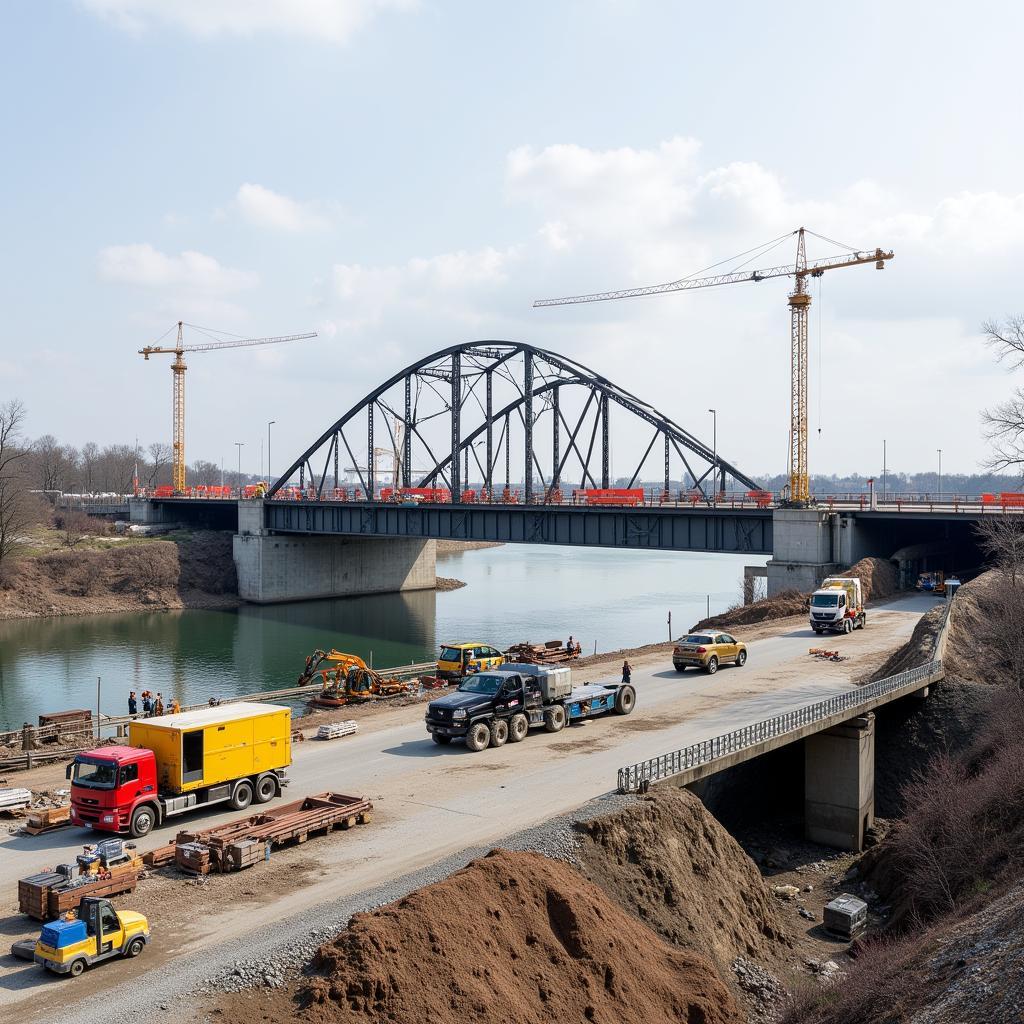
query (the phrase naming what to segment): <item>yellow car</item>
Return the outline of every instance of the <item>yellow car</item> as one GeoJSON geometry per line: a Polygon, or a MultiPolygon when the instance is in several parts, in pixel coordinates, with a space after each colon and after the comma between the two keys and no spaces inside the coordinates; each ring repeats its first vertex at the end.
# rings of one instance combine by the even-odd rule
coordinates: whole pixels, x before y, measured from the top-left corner
{"type": "Polygon", "coordinates": [[[732,663],[741,667],[745,664],[747,657],[747,646],[727,633],[715,631],[688,634],[677,641],[673,651],[673,663],[676,670],[680,672],[691,666],[702,668],[710,674],[714,674],[721,664],[732,663]]]}
{"type": "Polygon", "coordinates": [[[436,674],[440,678],[460,678],[474,673],[499,667],[505,662],[504,655],[494,647],[479,643],[443,644],[438,658],[436,674]]]}

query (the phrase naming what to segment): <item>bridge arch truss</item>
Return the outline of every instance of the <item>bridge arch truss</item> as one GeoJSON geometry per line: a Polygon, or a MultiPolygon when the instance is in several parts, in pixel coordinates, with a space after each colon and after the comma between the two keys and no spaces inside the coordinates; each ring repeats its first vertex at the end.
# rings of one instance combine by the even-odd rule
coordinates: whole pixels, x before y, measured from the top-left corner
{"type": "Polygon", "coordinates": [[[477,341],[448,347],[411,364],[377,387],[329,426],[270,487],[268,498],[294,482],[322,499],[347,482],[355,484],[368,499],[377,498],[384,482],[392,487],[434,487],[449,491],[453,503],[461,502],[471,488],[475,500],[492,500],[516,486],[525,505],[556,500],[564,488],[609,488],[625,482],[630,488],[655,480],[668,493],[676,486],[707,497],[717,488],[724,490],[728,477],[748,489],[759,485],[692,434],[652,406],[575,360],[521,342],[477,341]]]}

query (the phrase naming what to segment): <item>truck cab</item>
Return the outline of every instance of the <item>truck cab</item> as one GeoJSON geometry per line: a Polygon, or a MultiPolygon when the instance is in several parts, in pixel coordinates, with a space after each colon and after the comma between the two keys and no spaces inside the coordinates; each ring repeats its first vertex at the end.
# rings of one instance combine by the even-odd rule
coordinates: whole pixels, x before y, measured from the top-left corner
{"type": "Polygon", "coordinates": [[[58,920],[45,924],[35,947],[33,958],[35,962],[55,973],[79,976],[87,966],[119,956],[132,958],[140,954],[150,938],[147,919],[142,914],[128,911],[116,911],[109,900],[95,897],[82,897],[77,913],[72,911],[58,920]]]}
{"type": "Polygon", "coordinates": [[[863,629],[866,623],[866,614],[863,606],[861,582],[858,578],[831,577],[824,580],[821,587],[810,596],[809,618],[810,626],[817,635],[826,631],[848,633],[856,629],[863,629]]]}
{"type": "MultiPolygon", "coordinates": [[[[158,786],[156,758],[151,750],[125,746],[107,746],[79,753],[67,769],[67,777],[71,782],[71,823],[107,831],[122,832],[131,830],[133,813],[139,804],[156,798],[158,786]]],[[[157,823],[155,818],[144,831],[148,831],[157,823]]]]}

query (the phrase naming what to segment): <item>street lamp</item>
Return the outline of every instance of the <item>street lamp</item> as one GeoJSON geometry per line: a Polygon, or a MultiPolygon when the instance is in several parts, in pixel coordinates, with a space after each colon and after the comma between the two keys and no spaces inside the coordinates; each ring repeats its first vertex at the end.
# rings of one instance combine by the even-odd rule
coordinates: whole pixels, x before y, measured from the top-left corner
{"type": "Polygon", "coordinates": [[[942,488],[942,450],[937,448],[938,458],[938,491],[940,500],[941,500],[942,488]]]}
{"type": "Polygon", "coordinates": [[[717,489],[718,485],[717,476],[717,414],[715,409],[712,408],[707,411],[713,415],[713,457],[712,474],[713,496],[717,496],[717,489]]]}
{"type": "Polygon", "coordinates": [[[886,439],[883,439],[883,462],[882,485],[882,500],[885,501],[886,495],[887,469],[887,443],[886,439]]]}
{"type": "Polygon", "coordinates": [[[238,450],[238,461],[237,484],[239,497],[241,497],[242,492],[240,467],[241,455],[241,449],[245,443],[243,442],[234,442],[238,450]]]}
{"type": "Polygon", "coordinates": [[[271,427],[277,422],[272,420],[267,423],[268,434],[267,437],[267,479],[268,487],[272,480],[271,463],[271,427]]]}

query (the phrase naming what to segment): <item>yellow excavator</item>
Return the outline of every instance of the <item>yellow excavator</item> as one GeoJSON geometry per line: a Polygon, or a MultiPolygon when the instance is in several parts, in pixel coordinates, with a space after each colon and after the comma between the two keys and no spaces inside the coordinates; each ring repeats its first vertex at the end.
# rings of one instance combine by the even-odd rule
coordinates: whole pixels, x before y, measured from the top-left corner
{"type": "Polygon", "coordinates": [[[319,707],[340,707],[348,704],[398,696],[413,692],[414,684],[385,678],[367,666],[363,659],[358,656],[334,650],[327,652],[318,649],[306,659],[306,668],[296,684],[300,686],[310,684],[318,674],[321,680],[321,692],[310,699],[311,705],[319,707]]]}

